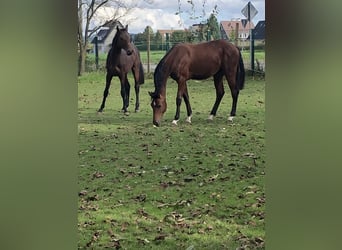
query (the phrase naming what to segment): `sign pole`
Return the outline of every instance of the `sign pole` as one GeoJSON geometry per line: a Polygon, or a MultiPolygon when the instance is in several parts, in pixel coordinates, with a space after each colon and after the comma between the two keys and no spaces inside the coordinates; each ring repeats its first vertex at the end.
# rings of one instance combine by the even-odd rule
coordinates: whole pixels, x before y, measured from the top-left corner
{"type": "Polygon", "coordinates": [[[99,67],[99,61],[98,46],[98,36],[95,36],[94,40],[95,42],[95,60],[96,68],[98,71],[99,67]]]}
{"type": "Polygon", "coordinates": [[[258,12],[251,2],[249,1],[247,5],[241,10],[242,14],[246,17],[249,24],[250,50],[250,59],[251,65],[250,63],[252,73],[254,76],[254,45],[253,30],[251,26],[251,21],[255,16],[258,12]]]}
{"type": "Polygon", "coordinates": [[[254,75],[254,59],[252,44],[252,35],[251,18],[251,10],[250,12],[251,6],[250,8],[251,3],[249,1],[248,3],[248,15],[249,29],[250,37],[249,35],[250,39],[250,63],[251,67],[252,75],[254,75]]]}

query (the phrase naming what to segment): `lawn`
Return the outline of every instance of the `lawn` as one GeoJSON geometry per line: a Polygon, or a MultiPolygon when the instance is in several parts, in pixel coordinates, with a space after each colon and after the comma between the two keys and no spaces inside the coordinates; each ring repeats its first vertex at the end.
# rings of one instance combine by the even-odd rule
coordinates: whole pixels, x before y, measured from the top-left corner
{"type": "Polygon", "coordinates": [[[171,124],[175,111],[175,96],[178,85],[170,79],[167,86],[168,109],[159,128],[152,127],[152,112],[148,91],[154,90],[152,79],[147,79],[141,87],[140,113],[134,113],[135,93],[131,79],[131,99],[128,116],[120,112],[122,105],[118,79],[114,78],[104,111],[101,115],[96,112],[101,103],[105,79],[105,72],[88,73],[78,79],[79,102],[78,116],[79,148],[79,193],[78,216],[79,249],[89,248],[134,249],[265,249],[265,86],[265,81],[259,80],[247,79],[245,87],[240,93],[236,117],[232,123],[227,121],[231,105],[231,98],[228,86],[217,115],[212,122],[207,120],[215,98],[215,90],[211,79],[204,81],[189,81],[188,88],[193,111],[192,124],[187,124],[184,102],[181,109],[181,119],[176,127],[171,124]]]}

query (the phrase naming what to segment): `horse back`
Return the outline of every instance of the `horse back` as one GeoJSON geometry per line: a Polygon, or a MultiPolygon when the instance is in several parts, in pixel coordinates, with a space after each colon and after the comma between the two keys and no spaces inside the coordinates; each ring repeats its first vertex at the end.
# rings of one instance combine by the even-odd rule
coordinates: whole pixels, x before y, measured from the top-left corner
{"type": "Polygon", "coordinates": [[[224,70],[225,68],[235,64],[239,59],[239,50],[232,44],[224,40],[215,40],[207,43],[191,44],[184,43],[176,45],[171,52],[168,59],[169,63],[171,66],[171,77],[175,79],[182,77],[186,79],[197,79],[199,80],[208,78],[214,75],[221,70],[224,70]]]}

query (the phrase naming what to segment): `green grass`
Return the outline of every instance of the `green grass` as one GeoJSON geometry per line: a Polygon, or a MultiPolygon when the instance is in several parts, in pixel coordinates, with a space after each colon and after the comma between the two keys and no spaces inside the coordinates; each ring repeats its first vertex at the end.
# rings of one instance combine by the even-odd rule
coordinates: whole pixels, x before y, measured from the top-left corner
{"type": "Polygon", "coordinates": [[[170,79],[167,86],[168,109],[159,128],[152,127],[152,112],[148,91],[154,90],[151,78],[141,88],[141,112],[134,113],[135,93],[131,79],[131,103],[129,109],[132,113],[128,117],[120,112],[122,104],[118,79],[113,77],[112,87],[103,114],[99,116],[96,112],[101,103],[105,77],[104,73],[90,73],[79,78],[78,86],[79,90],[79,196],[78,215],[79,249],[90,248],[97,249],[122,247],[121,249],[196,249],[264,249],[265,231],[265,127],[264,97],[265,82],[247,79],[244,90],[240,92],[236,118],[232,124],[227,121],[231,105],[230,93],[226,84],[226,92],[214,121],[210,122],[207,119],[215,98],[215,91],[212,81],[189,81],[188,88],[193,111],[192,125],[185,123],[186,112],[183,102],[181,110],[181,119],[178,126],[170,125],[175,113],[175,96],[178,85],[170,79]]]}

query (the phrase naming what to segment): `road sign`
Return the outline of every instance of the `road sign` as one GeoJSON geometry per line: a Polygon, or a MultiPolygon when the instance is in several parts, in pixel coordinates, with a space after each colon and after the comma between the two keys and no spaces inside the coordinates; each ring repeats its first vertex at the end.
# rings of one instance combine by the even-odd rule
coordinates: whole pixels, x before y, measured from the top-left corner
{"type": "Polygon", "coordinates": [[[242,14],[250,21],[256,16],[258,12],[251,2],[248,2],[246,6],[241,10],[242,14]]]}
{"type": "Polygon", "coordinates": [[[245,28],[248,21],[247,19],[241,19],[241,22],[244,28],[245,28]]]}

